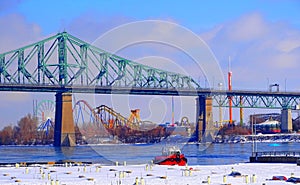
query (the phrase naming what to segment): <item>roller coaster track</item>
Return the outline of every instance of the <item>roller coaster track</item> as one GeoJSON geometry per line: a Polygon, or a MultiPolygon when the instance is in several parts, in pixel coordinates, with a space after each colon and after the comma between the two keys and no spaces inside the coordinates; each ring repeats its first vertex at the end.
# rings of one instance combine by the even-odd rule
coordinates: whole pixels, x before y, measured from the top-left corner
{"type": "Polygon", "coordinates": [[[136,119],[132,119],[136,121],[131,121],[122,115],[111,108],[105,105],[101,105],[93,109],[87,102],[83,100],[78,100],[73,109],[75,116],[75,122],[79,128],[82,135],[84,135],[87,139],[97,137],[106,136],[110,135],[114,137],[116,136],[121,141],[126,143],[145,142],[159,142],[163,138],[168,137],[169,133],[166,132],[165,128],[156,125],[151,122],[147,121],[137,121],[136,119]],[[80,114],[83,114],[83,111],[88,112],[90,118],[89,122],[84,123],[83,125],[79,125],[78,122],[80,114]]]}
{"type": "Polygon", "coordinates": [[[115,128],[118,126],[125,126],[129,127],[133,129],[138,129],[139,122],[133,122],[123,116],[122,115],[111,108],[105,105],[100,105],[102,106],[97,107],[93,110],[97,116],[98,120],[100,118],[99,122],[100,120],[103,124],[104,120],[109,122],[106,125],[108,124],[109,128],[115,128]]]}
{"type": "Polygon", "coordinates": [[[80,118],[80,116],[84,125],[85,120],[84,118],[83,111],[88,111],[90,117],[90,121],[89,121],[90,123],[96,121],[94,120],[98,120],[97,116],[94,112],[92,107],[84,100],[80,100],[76,102],[73,108],[73,111],[75,119],[75,124],[76,122],[77,126],[80,118]],[[82,103],[83,105],[83,106],[81,105],[82,103]],[[75,110],[78,109],[77,111],[75,110]]]}
{"type": "Polygon", "coordinates": [[[93,122],[99,124],[99,123],[103,124],[105,128],[115,129],[118,126],[126,126],[131,128],[132,129],[138,129],[139,124],[143,123],[135,122],[133,122],[126,118],[122,115],[111,108],[105,105],[101,105],[95,108],[93,108],[84,100],[80,100],[78,101],[77,101],[73,109],[74,112],[78,106],[78,112],[75,112],[75,123],[78,123],[78,121],[80,117],[84,120],[82,113],[83,109],[87,109],[89,112],[90,119],[89,123],[93,122]],[[80,105],[82,104],[85,106],[84,108],[80,105]]]}

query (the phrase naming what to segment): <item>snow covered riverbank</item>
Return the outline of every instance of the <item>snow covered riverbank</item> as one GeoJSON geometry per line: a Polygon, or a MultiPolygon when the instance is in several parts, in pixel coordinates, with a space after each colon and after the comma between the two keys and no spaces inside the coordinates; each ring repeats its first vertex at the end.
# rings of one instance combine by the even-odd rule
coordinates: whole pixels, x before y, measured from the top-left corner
{"type": "Polygon", "coordinates": [[[207,165],[187,166],[163,166],[146,164],[144,165],[134,165],[124,166],[124,164],[116,166],[103,166],[99,164],[72,166],[62,166],[40,165],[25,167],[0,167],[0,184],[41,185],[49,184],[50,185],[95,185],[132,185],[138,183],[138,185],[183,185],[206,184],[236,184],[234,185],[244,184],[271,185],[294,184],[290,182],[270,180],[275,176],[284,176],[288,178],[292,176],[296,177],[300,177],[300,167],[295,164],[283,164],[249,163],[239,163],[241,164],[223,165],[217,165],[211,166],[207,165]],[[231,176],[232,172],[238,172],[236,176],[231,176]]]}

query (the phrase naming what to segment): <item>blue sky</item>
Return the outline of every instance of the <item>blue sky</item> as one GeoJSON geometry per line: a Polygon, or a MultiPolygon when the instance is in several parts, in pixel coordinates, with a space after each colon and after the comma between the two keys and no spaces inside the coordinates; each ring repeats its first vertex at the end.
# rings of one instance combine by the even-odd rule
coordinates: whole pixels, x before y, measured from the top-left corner
{"type": "Polygon", "coordinates": [[[5,9],[1,11],[1,15],[6,15],[12,13],[18,13],[25,17],[28,22],[36,23],[40,25],[44,34],[50,34],[62,28],[67,28],[70,23],[82,15],[91,12],[95,12],[100,15],[99,19],[105,19],[111,17],[127,17],[134,20],[157,19],[168,19],[173,20],[193,30],[200,31],[203,29],[209,29],[218,24],[235,19],[245,14],[253,12],[259,12],[267,19],[271,21],[287,21],[291,24],[299,28],[300,27],[299,12],[300,3],[295,0],[280,1],[270,0],[251,0],[241,1],[237,0],[231,1],[216,0],[210,1],[196,1],[198,0],[184,2],[182,1],[171,1],[173,0],[159,2],[147,1],[140,2],[135,0],[123,1],[102,1],[90,0],[84,1],[74,0],[76,1],[69,0],[61,1],[57,0],[51,1],[26,0],[20,1],[12,1],[1,0],[1,4],[8,4],[5,9]]]}
{"type": "MultiPolygon", "coordinates": [[[[299,77],[300,61],[300,2],[295,0],[264,0],[226,1],[222,0],[204,1],[140,1],[134,0],[126,1],[58,0],[0,0],[0,23],[1,27],[0,34],[1,41],[0,46],[0,53],[17,48],[40,40],[46,37],[65,30],[81,39],[92,42],[102,34],[120,25],[134,21],[153,20],[161,20],[173,22],[190,30],[203,39],[211,49],[217,58],[225,77],[227,70],[228,56],[231,56],[233,76],[233,89],[267,90],[268,83],[277,83],[281,84],[281,90],[286,89],[290,91],[300,91],[299,77]]],[[[17,110],[17,115],[11,115],[1,112],[0,126],[10,123],[14,123],[30,111],[33,99],[46,99],[49,95],[42,96],[37,94],[1,93],[1,110],[17,110]],[[30,108],[21,109],[19,105],[23,105],[30,108]]],[[[132,50],[128,50],[121,53],[130,58],[141,57],[132,50]]],[[[180,61],[177,65],[183,65],[180,61]]]]}

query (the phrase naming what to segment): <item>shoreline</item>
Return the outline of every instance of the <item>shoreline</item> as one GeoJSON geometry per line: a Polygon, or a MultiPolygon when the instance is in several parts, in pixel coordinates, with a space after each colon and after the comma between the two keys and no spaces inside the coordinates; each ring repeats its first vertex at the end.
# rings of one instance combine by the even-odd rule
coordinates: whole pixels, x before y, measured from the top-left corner
{"type": "MultiPolygon", "coordinates": [[[[277,133],[275,134],[267,134],[245,135],[225,135],[224,134],[223,139],[221,135],[216,136],[214,141],[208,143],[219,144],[225,144],[246,143],[258,142],[264,143],[268,143],[272,142],[277,143],[300,143],[300,133],[277,133]]],[[[113,141],[108,141],[100,143],[94,144],[95,143],[79,144],[75,145],[78,146],[90,146],[121,145],[149,145],[164,144],[170,142],[176,142],[183,144],[206,144],[204,143],[192,141],[188,142],[189,139],[184,136],[178,135],[170,135],[169,137],[165,139],[160,142],[154,143],[125,143],[113,141]],[[179,139],[179,141],[183,138],[182,142],[178,142],[179,139]],[[176,139],[174,138],[179,137],[176,139]]],[[[24,145],[20,144],[16,145],[11,144],[9,145],[0,145],[0,147],[3,146],[53,146],[54,148],[53,144],[46,144],[44,145],[40,144],[36,144],[24,145]]]]}
{"type": "MultiPolygon", "coordinates": [[[[190,145],[197,144],[201,145],[204,144],[239,144],[248,143],[250,144],[254,142],[259,143],[300,143],[300,140],[293,141],[287,140],[258,140],[254,141],[248,141],[236,142],[232,141],[226,142],[211,142],[203,143],[191,142],[177,143],[180,144],[188,144],[186,145],[192,144],[190,145]]],[[[89,146],[91,147],[96,146],[102,146],[121,145],[153,145],[166,144],[164,143],[100,143],[98,144],[78,144],[75,146],[73,147],[79,147],[84,146],[82,147],[89,146]]],[[[58,146],[48,145],[0,145],[0,147],[33,147],[31,146],[40,147],[47,147],[45,146],[53,147],[62,148],[58,146]]],[[[70,147],[71,148],[74,146],[70,147]]]]}

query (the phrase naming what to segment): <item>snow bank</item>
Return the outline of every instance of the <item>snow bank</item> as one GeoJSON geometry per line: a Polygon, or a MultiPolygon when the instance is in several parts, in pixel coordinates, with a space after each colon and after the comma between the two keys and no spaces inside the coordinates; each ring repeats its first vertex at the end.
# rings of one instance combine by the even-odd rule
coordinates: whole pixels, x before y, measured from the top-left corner
{"type": "Polygon", "coordinates": [[[271,180],[273,176],[285,176],[288,178],[292,176],[296,177],[300,177],[300,167],[295,164],[282,164],[244,163],[228,165],[200,166],[163,166],[147,164],[143,165],[132,165],[126,166],[122,165],[114,166],[103,166],[99,164],[70,166],[70,164],[62,166],[43,165],[39,165],[27,167],[20,167],[16,166],[6,167],[0,167],[0,184],[41,185],[49,184],[50,185],[96,185],[132,185],[137,183],[139,185],[184,185],[207,184],[230,184],[234,185],[247,184],[254,184],[261,185],[264,183],[268,185],[294,184],[290,182],[271,180]],[[229,174],[237,174],[236,176],[229,174]],[[233,172],[240,172],[238,173],[231,173],[233,172]]]}

